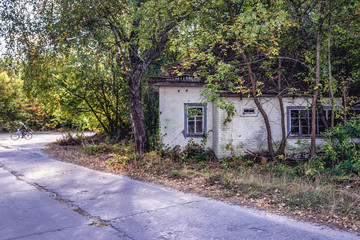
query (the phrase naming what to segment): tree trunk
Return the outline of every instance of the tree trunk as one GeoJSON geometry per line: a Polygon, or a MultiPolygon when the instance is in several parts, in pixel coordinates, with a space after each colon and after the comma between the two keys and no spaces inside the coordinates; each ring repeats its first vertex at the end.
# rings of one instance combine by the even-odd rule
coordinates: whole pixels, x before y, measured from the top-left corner
{"type": "MultiPolygon", "coordinates": [[[[334,125],[335,119],[334,107],[335,107],[334,101],[333,86],[332,72],[331,57],[331,50],[330,46],[331,42],[331,13],[329,17],[328,36],[328,60],[329,82],[329,86],[331,102],[331,136],[333,136],[334,125]]],[[[330,2],[330,13],[331,11],[331,0],[330,2]]]]}
{"type": "MultiPolygon", "coordinates": [[[[321,61],[320,57],[321,49],[321,34],[324,18],[322,15],[319,19],[318,23],[318,27],[316,41],[316,63],[315,84],[315,89],[312,102],[311,111],[311,144],[310,155],[311,157],[315,155],[316,151],[316,127],[317,129],[316,120],[316,106],[318,98],[319,92],[319,86],[321,78],[321,71],[320,67],[321,61]]],[[[325,3],[327,2],[323,1],[321,3],[320,10],[320,14],[324,14],[325,3]]]]}
{"type": "Polygon", "coordinates": [[[242,53],[242,57],[247,66],[247,68],[250,80],[252,87],[252,96],[255,103],[260,112],[263,117],[265,124],[267,133],[267,137],[268,149],[271,160],[273,160],[275,156],[272,143],[272,137],[270,123],[268,117],[259,100],[257,96],[256,89],[256,82],[254,78],[252,69],[251,64],[249,62],[247,57],[243,50],[240,52],[242,53]]]}
{"type": "MultiPolygon", "coordinates": [[[[343,106],[344,110],[343,123],[346,123],[347,121],[347,116],[348,100],[347,87],[344,85],[342,90],[343,94],[343,106]]],[[[344,82],[344,78],[342,76],[342,82],[344,82]]]]}
{"type": "MultiPolygon", "coordinates": [[[[234,33],[234,38],[240,48],[240,50],[242,57],[244,61],[247,66],[247,68],[250,80],[252,87],[252,93],[253,99],[263,118],[265,123],[267,134],[268,151],[270,156],[271,160],[273,160],[275,156],[272,143],[272,137],[270,123],[268,117],[261,104],[257,96],[256,89],[256,82],[254,78],[252,69],[251,64],[248,59],[244,49],[241,49],[240,44],[235,34],[234,33]]],[[[226,4],[227,3],[230,16],[230,19],[233,25],[235,22],[233,12],[230,0],[226,0],[226,4]]]]}
{"type": "Polygon", "coordinates": [[[281,72],[282,62],[281,58],[279,58],[278,69],[278,92],[279,90],[278,97],[281,115],[281,122],[282,138],[278,151],[279,154],[284,154],[285,150],[286,142],[286,138],[285,119],[285,114],[283,101],[281,89],[282,88],[281,79],[281,72]]]}
{"type": "Polygon", "coordinates": [[[132,131],[134,135],[135,144],[137,152],[144,152],[147,148],[148,140],[148,136],[147,136],[145,119],[143,111],[143,107],[141,93],[141,79],[143,75],[141,72],[137,71],[130,77],[128,84],[129,84],[130,102],[130,119],[132,127],[132,131]]]}

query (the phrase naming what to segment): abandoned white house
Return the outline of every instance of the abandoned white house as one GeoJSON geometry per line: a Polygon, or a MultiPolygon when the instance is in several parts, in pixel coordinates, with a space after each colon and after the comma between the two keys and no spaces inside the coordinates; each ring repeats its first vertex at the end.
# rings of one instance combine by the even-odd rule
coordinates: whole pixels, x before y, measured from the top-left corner
{"type": "MultiPolygon", "coordinates": [[[[223,123],[227,116],[226,111],[214,106],[214,103],[206,103],[207,96],[202,96],[203,86],[203,82],[200,78],[196,78],[191,74],[184,74],[180,76],[175,76],[164,73],[152,79],[152,85],[159,93],[160,135],[161,133],[162,143],[169,147],[179,146],[183,149],[188,143],[189,139],[194,139],[195,143],[200,143],[205,135],[207,138],[206,147],[213,149],[218,158],[229,156],[233,153],[237,155],[242,154],[248,150],[256,152],[267,149],[267,134],[263,118],[251,97],[235,94],[226,96],[227,101],[232,102],[235,108],[235,114],[230,122],[223,123]],[[197,115],[188,117],[189,109],[196,109],[197,115]]],[[[286,152],[295,152],[300,150],[298,140],[310,140],[311,124],[311,97],[284,97],[283,99],[285,114],[286,136],[287,134],[286,147],[286,152]]],[[[282,140],[281,119],[279,101],[276,94],[263,94],[259,98],[262,105],[269,118],[272,134],[272,139],[275,147],[282,140]]],[[[322,132],[326,128],[317,117],[317,133],[322,132]]],[[[327,118],[330,116],[330,108],[324,107],[324,112],[327,118]]],[[[322,137],[318,137],[316,141],[320,143],[322,137]]]]}

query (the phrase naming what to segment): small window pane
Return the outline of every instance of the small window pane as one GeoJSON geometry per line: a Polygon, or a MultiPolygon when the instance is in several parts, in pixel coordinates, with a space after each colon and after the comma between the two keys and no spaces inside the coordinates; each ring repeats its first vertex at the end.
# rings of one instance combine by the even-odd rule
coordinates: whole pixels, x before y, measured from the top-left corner
{"type": "Polygon", "coordinates": [[[291,110],[291,118],[298,118],[299,114],[300,113],[296,110],[291,110]]]}
{"type": "Polygon", "coordinates": [[[296,118],[292,118],[291,121],[291,125],[294,126],[299,126],[299,119],[296,118]]]}
{"type": "Polygon", "coordinates": [[[299,127],[292,127],[291,130],[291,134],[299,135],[299,127]]]}
{"type": "Polygon", "coordinates": [[[188,133],[194,133],[195,127],[195,122],[193,121],[188,121],[188,133]]]}
{"type": "Polygon", "coordinates": [[[309,116],[309,111],[307,110],[303,110],[299,111],[299,116],[302,118],[308,118],[309,116]]]}
{"type": "Polygon", "coordinates": [[[306,119],[302,118],[301,120],[300,118],[300,133],[301,135],[308,134],[309,134],[309,130],[308,119],[306,119]]]}
{"type": "Polygon", "coordinates": [[[321,133],[325,131],[326,129],[326,127],[324,126],[319,126],[319,133],[321,133]]]}
{"type": "Polygon", "coordinates": [[[200,133],[200,135],[203,131],[203,124],[202,120],[198,120],[197,122],[196,120],[196,133],[200,133]]]}

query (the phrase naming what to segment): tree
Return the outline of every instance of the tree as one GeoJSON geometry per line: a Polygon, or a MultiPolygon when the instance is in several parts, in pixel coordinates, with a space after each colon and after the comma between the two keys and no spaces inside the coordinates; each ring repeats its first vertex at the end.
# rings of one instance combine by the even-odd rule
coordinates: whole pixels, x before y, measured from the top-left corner
{"type": "MultiPolygon", "coordinates": [[[[234,93],[251,95],[264,120],[267,134],[268,152],[271,159],[275,157],[272,140],[272,134],[269,120],[267,114],[263,108],[259,98],[262,93],[261,88],[266,78],[273,77],[266,74],[269,70],[269,65],[273,58],[279,55],[279,47],[280,39],[279,37],[290,24],[287,18],[287,13],[280,8],[284,4],[280,1],[268,1],[266,4],[261,1],[251,1],[253,2],[223,0],[225,1],[214,1],[210,9],[215,9],[216,12],[208,11],[210,16],[210,20],[202,20],[206,23],[218,22],[211,29],[207,25],[203,26],[202,32],[206,32],[207,39],[203,42],[207,43],[209,50],[201,51],[198,57],[199,61],[205,62],[206,67],[204,68],[207,76],[207,89],[210,94],[209,101],[220,101],[221,103],[225,100],[219,96],[219,92],[226,90],[234,93]],[[222,10],[223,15],[218,15],[219,9],[222,10]],[[211,17],[218,20],[212,20],[211,17]]],[[[233,114],[233,108],[229,106],[224,107],[230,116],[233,114]]],[[[282,144],[279,151],[284,151],[285,143],[285,136],[282,144]]],[[[278,102],[282,104],[281,97],[278,102]]],[[[278,79],[282,80],[279,73],[278,79]]],[[[282,71],[279,68],[278,73],[282,71]]]]}
{"type": "Polygon", "coordinates": [[[6,71],[0,71],[0,120],[7,121],[13,121],[17,119],[18,115],[18,111],[20,110],[21,106],[20,102],[21,102],[22,95],[21,91],[22,83],[20,79],[15,77],[10,77],[6,71]]]}
{"type": "Polygon", "coordinates": [[[129,124],[128,117],[129,113],[127,89],[128,89],[121,72],[116,65],[112,64],[110,66],[99,58],[89,56],[86,58],[75,58],[67,61],[66,68],[53,71],[53,78],[55,82],[54,86],[58,94],[59,104],[71,114],[90,113],[96,119],[100,129],[109,134],[124,137],[129,133],[129,124]]]}
{"type": "Polygon", "coordinates": [[[310,156],[314,156],[316,152],[316,142],[315,138],[317,130],[316,119],[316,109],[318,99],[320,83],[321,79],[321,59],[322,29],[324,21],[324,16],[323,16],[325,9],[325,1],[321,1],[320,8],[319,12],[320,16],[318,20],[317,30],[316,35],[316,59],[315,82],[315,86],[314,90],[312,103],[311,108],[311,116],[312,114],[311,123],[311,143],[310,156]]]}
{"type": "MultiPolygon", "coordinates": [[[[350,82],[359,77],[359,68],[355,62],[359,55],[353,51],[356,49],[355,45],[359,40],[358,36],[359,28],[359,2],[351,0],[339,1],[303,1],[291,0],[292,7],[288,10],[298,22],[298,31],[302,39],[304,60],[309,68],[308,78],[312,84],[312,94],[311,113],[312,117],[311,134],[311,141],[310,156],[316,155],[316,149],[315,136],[317,132],[316,119],[318,115],[324,125],[333,128],[335,123],[335,102],[334,98],[343,96],[344,112],[348,107],[348,89],[343,95],[338,89],[345,89],[339,86],[355,85],[350,82]],[[323,104],[325,96],[330,96],[330,103],[332,107],[332,113],[330,117],[330,124],[323,114],[323,104]],[[330,39],[336,39],[333,43],[330,39]]],[[[346,119],[346,112],[344,116],[346,119]]]]}
{"type": "MultiPolygon", "coordinates": [[[[165,48],[171,33],[179,23],[188,18],[206,1],[193,1],[187,0],[183,1],[165,0],[156,1],[152,0],[142,0],[120,1],[110,0],[104,1],[96,0],[71,2],[66,0],[61,0],[56,2],[40,1],[27,1],[32,7],[34,16],[37,20],[35,25],[20,28],[21,37],[26,40],[23,45],[30,53],[32,49],[38,52],[37,56],[46,56],[45,52],[65,52],[69,49],[80,52],[83,46],[91,46],[94,52],[100,52],[102,57],[108,57],[110,61],[115,61],[128,85],[130,109],[130,119],[137,151],[144,151],[147,146],[147,136],[142,102],[141,87],[141,80],[146,72],[165,48]],[[37,37],[29,37],[25,32],[26,28],[37,37]]],[[[12,19],[15,26],[25,26],[23,19],[16,19],[11,9],[3,19],[12,19]]],[[[16,1],[13,6],[20,7],[16,1]]],[[[7,29],[12,32],[11,26],[7,29]]],[[[12,4],[5,5],[9,8],[12,4]]]]}

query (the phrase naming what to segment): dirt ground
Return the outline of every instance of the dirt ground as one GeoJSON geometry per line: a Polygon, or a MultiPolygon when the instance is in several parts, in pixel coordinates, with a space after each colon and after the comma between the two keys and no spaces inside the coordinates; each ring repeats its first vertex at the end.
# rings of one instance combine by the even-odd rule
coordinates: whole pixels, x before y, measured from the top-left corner
{"type": "Polygon", "coordinates": [[[212,185],[205,184],[202,175],[193,175],[189,178],[177,178],[171,177],[167,174],[147,174],[143,172],[139,173],[135,172],[129,172],[122,170],[116,170],[109,168],[106,162],[112,157],[107,154],[102,154],[94,156],[89,156],[75,146],[60,146],[56,144],[49,144],[44,152],[59,160],[76,164],[101,171],[110,172],[117,174],[125,175],[137,180],[150,182],[172,188],[182,191],[216,199],[236,204],[243,205],[267,211],[274,214],[283,215],[291,217],[300,220],[308,221],[342,229],[349,231],[360,232],[360,221],[344,216],[328,215],[324,215],[315,213],[310,209],[299,209],[295,210],[282,203],[277,203],[270,200],[272,196],[266,196],[259,198],[250,198],[241,196],[239,193],[234,194],[234,192],[221,186],[216,184],[212,185]]]}

